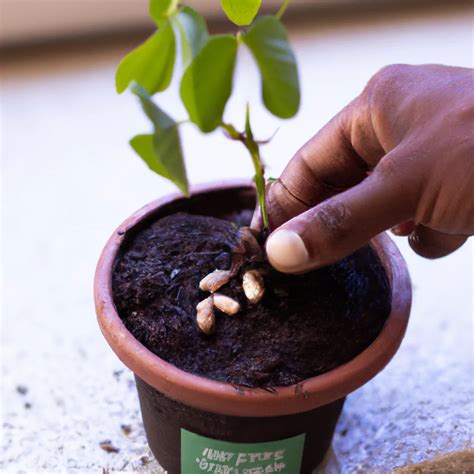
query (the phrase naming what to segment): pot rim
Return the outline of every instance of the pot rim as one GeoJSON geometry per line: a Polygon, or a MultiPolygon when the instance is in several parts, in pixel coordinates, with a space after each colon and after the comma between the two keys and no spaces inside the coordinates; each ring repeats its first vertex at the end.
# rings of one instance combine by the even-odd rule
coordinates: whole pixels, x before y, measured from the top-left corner
{"type": "MultiPolygon", "coordinates": [[[[392,292],[392,307],[389,317],[377,338],[362,352],[348,362],[328,372],[285,387],[277,387],[272,391],[256,388],[239,387],[186,372],[160,358],[145,347],[128,331],[119,316],[113,301],[112,290],[112,274],[117,254],[129,231],[140,222],[157,212],[159,208],[184,197],[177,193],[151,202],[127,218],[116,230],[105,245],[97,265],[94,284],[94,297],[97,316],[102,333],[113,350],[126,366],[147,383],[170,398],[198,409],[226,415],[247,417],[251,416],[264,417],[289,415],[308,411],[342,398],[367,382],[383,369],[399,348],[408,323],[412,296],[410,279],[406,263],[392,240],[384,233],[375,237],[370,243],[381,260],[389,279],[392,292]]],[[[234,180],[192,187],[192,196],[228,189],[251,188],[248,180],[234,180]]]]}

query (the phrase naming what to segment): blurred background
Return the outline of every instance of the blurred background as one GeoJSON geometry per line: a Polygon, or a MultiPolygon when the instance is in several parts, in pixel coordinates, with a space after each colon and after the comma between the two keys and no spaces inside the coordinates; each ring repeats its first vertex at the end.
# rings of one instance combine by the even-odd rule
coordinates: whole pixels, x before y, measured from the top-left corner
{"type": "MultiPolygon", "coordinates": [[[[92,472],[125,471],[161,472],[145,442],[132,375],[109,350],[96,324],[92,298],[92,282],[95,264],[107,237],[129,214],[150,201],[175,190],[172,185],[150,172],[128,146],[129,138],[150,128],[135,100],[129,94],[115,95],[114,74],[119,60],[152,32],[146,0],[0,0],[0,58],[1,62],[0,129],[2,220],[2,417],[0,469],[4,472],[92,472]],[[110,453],[101,448],[106,440],[119,451],[110,453]]],[[[460,472],[473,462],[473,246],[471,241],[452,256],[433,263],[412,255],[404,239],[396,239],[409,265],[414,285],[414,308],[406,337],[397,356],[386,370],[347,400],[330,455],[321,472],[384,472],[425,461],[447,472],[460,472]]],[[[272,142],[262,150],[271,176],[277,176],[296,150],[360,91],[377,70],[388,63],[437,63],[473,67],[473,14],[472,1],[344,0],[293,0],[285,18],[299,63],[302,86],[302,108],[297,118],[283,123],[270,116],[261,105],[258,76],[254,62],[245,50],[240,51],[234,93],[225,116],[241,126],[246,100],[251,102],[255,134],[264,139],[280,128],[272,142]]],[[[217,133],[203,137],[190,125],[183,127],[184,146],[191,183],[250,176],[253,170],[244,150],[217,133]]],[[[207,14],[213,31],[222,31],[230,28],[216,0],[197,0],[186,2],[207,14]]],[[[158,101],[178,118],[185,115],[179,101],[177,80],[158,101]]],[[[280,1],[263,0],[264,10],[276,11],[280,1]]]]}

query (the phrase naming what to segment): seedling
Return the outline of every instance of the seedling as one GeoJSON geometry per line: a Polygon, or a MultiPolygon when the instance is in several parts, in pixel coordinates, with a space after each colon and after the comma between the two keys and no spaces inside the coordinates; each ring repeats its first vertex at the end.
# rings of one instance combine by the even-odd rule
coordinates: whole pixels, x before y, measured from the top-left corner
{"type": "Polygon", "coordinates": [[[250,108],[248,103],[245,110],[245,128],[242,132],[223,118],[226,105],[232,93],[235,64],[238,49],[244,46],[248,48],[254,57],[260,72],[263,103],[268,110],[277,117],[285,119],[293,117],[299,109],[300,99],[298,72],[295,57],[288,40],[287,32],[281,20],[290,0],[285,0],[276,15],[257,16],[262,0],[221,0],[221,5],[228,18],[240,28],[235,34],[217,35],[209,34],[205,19],[191,7],[179,5],[178,0],[150,0],[149,12],[157,27],[156,31],[144,42],[122,60],[116,74],[116,92],[121,93],[128,88],[138,97],[145,113],[153,125],[153,133],[136,135],[130,142],[136,152],[154,172],[172,181],[185,195],[189,195],[189,185],[181,145],[179,128],[182,124],[192,122],[206,135],[220,128],[232,140],[241,142],[249,152],[255,172],[254,177],[264,230],[268,228],[268,220],[265,197],[265,175],[259,146],[268,142],[255,139],[250,120],[250,108]],[[175,69],[177,44],[180,48],[182,63],[182,74],[180,86],[181,99],[189,117],[177,121],[157,104],[152,97],[166,90],[170,84],[175,69]]]}
{"type": "MultiPolygon", "coordinates": [[[[145,113],[154,126],[153,133],[137,135],[129,142],[136,152],[154,172],[172,181],[185,195],[189,195],[189,185],[181,145],[179,129],[182,124],[192,122],[206,135],[220,128],[229,139],[241,142],[249,152],[255,172],[254,178],[264,231],[268,229],[268,217],[266,207],[266,185],[264,167],[259,147],[269,141],[255,140],[250,120],[250,106],[245,107],[245,127],[242,132],[222,117],[232,92],[234,72],[238,48],[247,46],[255,59],[260,72],[263,103],[272,114],[280,118],[291,118],[298,112],[300,101],[299,81],[295,57],[290,46],[286,29],[280,20],[290,1],[285,0],[276,15],[268,15],[256,18],[262,0],[221,0],[222,7],[228,18],[241,28],[235,34],[210,35],[204,18],[192,8],[180,5],[177,0],[150,0],[150,14],[158,29],[142,44],[121,61],[116,74],[116,87],[119,94],[128,88],[138,97],[145,113]],[[188,114],[187,118],[177,121],[161,108],[151,97],[165,91],[170,84],[175,68],[177,44],[181,47],[182,73],[180,88],[181,99],[188,114]]],[[[237,274],[245,258],[256,260],[261,259],[262,251],[252,230],[244,227],[240,231],[240,245],[235,251],[230,270],[216,270],[200,281],[200,289],[212,294],[197,305],[196,322],[203,334],[210,335],[215,331],[214,307],[227,314],[235,314],[240,311],[240,304],[228,297],[215,292],[237,274]]],[[[258,269],[244,273],[243,290],[250,304],[257,304],[264,296],[264,281],[258,269]]]]}

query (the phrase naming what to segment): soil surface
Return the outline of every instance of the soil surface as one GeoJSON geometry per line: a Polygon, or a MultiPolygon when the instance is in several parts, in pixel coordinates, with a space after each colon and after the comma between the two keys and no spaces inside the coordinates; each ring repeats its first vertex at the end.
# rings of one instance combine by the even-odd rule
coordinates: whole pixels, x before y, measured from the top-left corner
{"type": "Polygon", "coordinates": [[[154,353],[183,370],[217,380],[245,386],[272,387],[289,385],[328,371],[348,361],[367,347],[377,336],[390,312],[390,290],[384,270],[370,246],[366,246],[337,264],[299,276],[290,276],[276,272],[266,263],[246,262],[238,276],[218,291],[239,301],[243,311],[231,317],[216,311],[216,331],[211,337],[202,334],[196,324],[196,304],[209,295],[199,290],[199,280],[216,269],[229,269],[232,253],[238,242],[238,224],[216,218],[179,213],[158,220],[137,234],[124,248],[118,259],[113,277],[114,300],[121,318],[135,337],[154,353]],[[241,285],[243,271],[257,267],[264,273],[266,291],[264,299],[255,306],[247,304],[241,285]]]}

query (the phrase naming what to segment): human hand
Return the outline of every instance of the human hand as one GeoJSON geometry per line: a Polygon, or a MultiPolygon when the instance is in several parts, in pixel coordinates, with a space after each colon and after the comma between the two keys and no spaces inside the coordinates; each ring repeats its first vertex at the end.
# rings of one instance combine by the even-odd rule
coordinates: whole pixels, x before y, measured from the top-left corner
{"type": "Polygon", "coordinates": [[[275,229],[267,240],[266,249],[271,264],[281,272],[298,273],[330,264],[350,254],[381,232],[391,228],[396,235],[409,235],[409,242],[414,251],[427,258],[436,258],[447,255],[461,246],[474,231],[474,103],[473,70],[436,65],[411,66],[393,65],[382,69],[369,82],[362,94],[346,107],[296,153],[280,177],[268,190],[267,203],[271,230],[275,229]]]}

